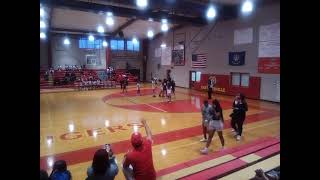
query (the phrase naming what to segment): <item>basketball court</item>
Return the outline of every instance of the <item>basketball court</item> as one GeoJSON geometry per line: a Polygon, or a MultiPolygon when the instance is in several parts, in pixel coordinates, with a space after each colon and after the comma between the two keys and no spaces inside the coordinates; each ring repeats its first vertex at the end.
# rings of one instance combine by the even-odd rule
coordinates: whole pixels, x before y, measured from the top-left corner
{"type": "Polygon", "coordinates": [[[280,64],[280,56],[277,52],[280,46],[267,43],[276,41],[267,38],[260,42],[264,32],[273,38],[280,28],[279,1],[265,1],[257,6],[251,18],[244,19],[234,12],[241,5],[242,1],[232,2],[227,0],[215,1],[185,1],[185,5],[179,1],[162,2],[148,1],[151,9],[158,7],[167,8],[183,14],[167,16],[167,22],[160,21],[165,12],[158,13],[146,10],[145,14],[139,14],[140,9],[127,10],[136,3],[125,1],[117,2],[113,1],[55,1],[51,4],[42,3],[47,15],[42,17],[48,27],[41,36],[40,103],[40,169],[45,169],[50,175],[54,161],[65,160],[74,180],[87,178],[87,168],[91,165],[94,153],[110,142],[119,170],[116,180],[126,179],[121,171],[123,156],[131,148],[130,137],[133,132],[141,132],[145,137],[145,131],[140,119],[145,119],[151,129],[154,142],[152,149],[154,165],[157,173],[157,179],[248,179],[254,177],[254,170],[261,168],[268,171],[280,166],[280,64]],[[208,100],[208,79],[211,75],[216,77],[216,83],[213,89],[213,99],[218,99],[223,109],[225,147],[222,151],[218,135],[214,135],[208,155],[204,155],[199,152],[206,144],[199,141],[202,137],[202,117],[201,110],[204,100],[208,100]],[[248,105],[242,138],[237,142],[231,130],[230,116],[235,95],[244,92],[248,105]],[[164,79],[169,76],[177,83],[171,104],[166,97],[159,97],[159,84],[154,98],[151,82],[152,78],[164,79]],[[200,12],[204,13],[210,4],[220,8],[221,19],[208,21],[202,17],[200,12]],[[87,74],[101,80],[101,86],[86,90],[82,77],[87,74]],[[126,76],[129,80],[128,92],[124,94],[120,88],[121,76],[126,76]],[[112,17],[101,13],[103,7],[113,12],[113,27],[103,17],[112,17]],[[70,83],[66,77],[71,68],[75,73],[75,81],[70,83]],[[194,6],[198,13],[187,16],[187,11],[181,11],[194,6]],[[104,31],[95,29],[98,23],[106,23],[104,31]],[[141,80],[141,95],[137,94],[137,79],[141,80]],[[110,66],[114,68],[114,74],[110,75],[106,73],[110,66]],[[89,47],[90,36],[94,36],[94,45],[89,47]],[[152,35],[143,31],[153,29],[152,35]],[[167,23],[168,30],[164,30],[162,26],[167,23]],[[49,69],[55,71],[47,77],[49,69]],[[136,11],[136,17],[130,16],[136,11]]]}

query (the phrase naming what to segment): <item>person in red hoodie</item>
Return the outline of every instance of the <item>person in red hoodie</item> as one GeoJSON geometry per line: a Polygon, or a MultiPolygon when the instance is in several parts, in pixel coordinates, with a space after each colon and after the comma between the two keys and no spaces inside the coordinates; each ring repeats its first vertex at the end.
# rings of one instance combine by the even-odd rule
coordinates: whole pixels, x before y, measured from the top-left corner
{"type": "Polygon", "coordinates": [[[123,164],[123,173],[125,176],[127,180],[133,179],[134,177],[134,180],[155,180],[156,178],[156,172],[153,164],[152,151],[152,143],[153,143],[151,130],[146,122],[146,120],[142,119],[141,122],[144,125],[147,136],[145,140],[139,132],[134,132],[131,137],[131,143],[133,147],[133,150],[129,151],[124,157],[123,164]]]}

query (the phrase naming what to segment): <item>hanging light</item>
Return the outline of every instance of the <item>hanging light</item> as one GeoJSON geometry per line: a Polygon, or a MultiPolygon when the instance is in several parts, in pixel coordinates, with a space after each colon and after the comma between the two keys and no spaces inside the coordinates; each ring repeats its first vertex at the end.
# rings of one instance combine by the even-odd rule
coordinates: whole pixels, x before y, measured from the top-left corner
{"type": "Polygon", "coordinates": [[[106,23],[108,26],[113,26],[114,25],[114,21],[112,12],[107,12],[106,23]]]}
{"type": "Polygon", "coordinates": [[[93,35],[89,35],[88,38],[89,41],[94,41],[94,39],[95,39],[93,35]]]}
{"type": "Polygon", "coordinates": [[[108,44],[104,39],[103,43],[103,47],[107,47],[108,45],[108,44]]]}
{"type": "Polygon", "coordinates": [[[210,20],[214,19],[216,16],[216,10],[214,6],[210,5],[207,11],[207,12],[206,16],[207,14],[207,19],[210,20]]]}
{"type": "Polygon", "coordinates": [[[40,17],[44,17],[45,13],[44,9],[42,8],[40,8],[40,17]]]}
{"type": "Polygon", "coordinates": [[[253,10],[253,5],[252,1],[248,0],[247,0],[245,1],[244,1],[241,7],[241,9],[242,13],[247,14],[251,13],[253,10]]]}
{"type": "MultiPolygon", "coordinates": [[[[66,37],[63,42],[65,46],[66,45],[70,45],[70,40],[66,37]]],[[[69,125],[69,127],[70,127],[70,126],[69,125]]]]}
{"type": "Polygon", "coordinates": [[[143,8],[142,9],[147,7],[148,3],[148,1],[146,0],[136,0],[136,4],[139,8],[143,8]]]}
{"type": "Polygon", "coordinates": [[[166,48],[166,45],[167,44],[163,43],[159,46],[162,48],[166,48]]]}
{"type": "Polygon", "coordinates": [[[42,39],[46,39],[46,34],[44,32],[40,32],[40,38],[42,39]]]}
{"type": "Polygon", "coordinates": [[[40,28],[46,28],[46,26],[45,22],[41,20],[40,23],[40,28]]]}
{"type": "Polygon", "coordinates": [[[102,33],[106,32],[105,31],[103,26],[99,25],[97,28],[97,32],[102,33]]]}
{"type": "Polygon", "coordinates": [[[133,37],[132,42],[133,44],[137,44],[138,42],[137,38],[135,37],[133,37]]]}
{"type": "Polygon", "coordinates": [[[147,37],[149,38],[153,38],[154,34],[155,33],[151,30],[148,30],[147,33],[147,37]]]}

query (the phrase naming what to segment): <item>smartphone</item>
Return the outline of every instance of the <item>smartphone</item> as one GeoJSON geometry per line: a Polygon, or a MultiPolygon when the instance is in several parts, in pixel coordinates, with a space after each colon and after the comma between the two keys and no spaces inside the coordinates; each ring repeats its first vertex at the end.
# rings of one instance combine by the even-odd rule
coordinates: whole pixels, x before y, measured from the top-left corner
{"type": "Polygon", "coordinates": [[[105,147],[104,147],[108,153],[111,151],[111,145],[109,144],[105,144],[105,147]]]}

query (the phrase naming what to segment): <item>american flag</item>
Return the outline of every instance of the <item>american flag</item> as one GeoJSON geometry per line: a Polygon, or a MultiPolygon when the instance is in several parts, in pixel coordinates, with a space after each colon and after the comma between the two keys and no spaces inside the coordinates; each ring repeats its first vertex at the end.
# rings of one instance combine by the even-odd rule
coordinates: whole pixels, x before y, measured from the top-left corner
{"type": "Polygon", "coordinates": [[[192,57],[192,68],[206,68],[206,63],[207,59],[205,54],[193,54],[192,57]]]}

